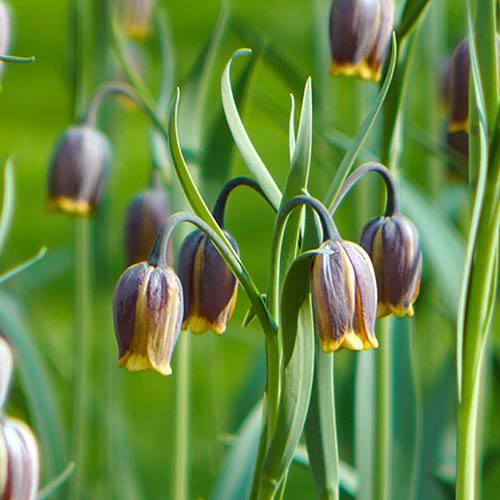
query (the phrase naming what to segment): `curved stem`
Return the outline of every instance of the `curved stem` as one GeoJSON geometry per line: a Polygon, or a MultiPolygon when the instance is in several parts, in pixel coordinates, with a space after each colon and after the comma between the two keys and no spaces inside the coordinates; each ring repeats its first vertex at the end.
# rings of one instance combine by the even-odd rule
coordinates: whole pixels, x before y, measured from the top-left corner
{"type": "Polygon", "coordinates": [[[156,238],[148,260],[152,265],[167,266],[167,250],[174,231],[177,225],[186,222],[193,224],[209,238],[225,261],[245,291],[257,315],[266,335],[275,335],[276,330],[276,326],[259,292],[252,279],[245,269],[241,261],[234,256],[234,249],[215,233],[211,227],[200,218],[192,214],[185,212],[180,212],[171,216],[165,224],[161,228],[156,238]]]}
{"type": "Polygon", "coordinates": [[[309,196],[305,195],[296,197],[291,200],[280,210],[275,226],[275,230],[273,236],[271,262],[270,270],[271,274],[271,281],[269,293],[269,304],[271,315],[277,317],[279,285],[279,266],[281,251],[281,244],[284,234],[286,222],[289,216],[294,209],[300,206],[307,205],[316,212],[320,219],[323,231],[323,239],[339,240],[340,236],[334,222],[325,206],[318,200],[309,196]]]}
{"type": "Polygon", "coordinates": [[[275,211],[275,207],[260,186],[257,181],[247,177],[236,177],[227,182],[222,189],[219,194],[213,209],[212,213],[219,226],[224,227],[225,208],[230,194],[234,189],[240,186],[245,186],[252,189],[264,198],[264,199],[275,211]]]}
{"type": "Polygon", "coordinates": [[[384,216],[389,217],[400,211],[399,210],[399,202],[395,185],[394,179],[390,171],[380,163],[370,162],[364,164],[355,170],[346,180],[329,208],[330,213],[333,215],[340,204],[351,189],[359,180],[367,174],[373,172],[379,174],[382,178],[386,186],[387,196],[386,208],[385,211],[384,216]]]}
{"type": "Polygon", "coordinates": [[[135,102],[140,106],[141,102],[133,88],[126,84],[121,82],[111,82],[103,85],[97,90],[83,116],[81,121],[85,122],[88,125],[94,127],[96,123],[99,109],[106,97],[113,95],[123,95],[135,102]]]}
{"type": "Polygon", "coordinates": [[[20,64],[29,63],[34,63],[35,61],[35,57],[31,56],[32,57],[24,57],[5,55],[0,55],[0,61],[2,62],[15,63],[22,63],[20,64]]]}

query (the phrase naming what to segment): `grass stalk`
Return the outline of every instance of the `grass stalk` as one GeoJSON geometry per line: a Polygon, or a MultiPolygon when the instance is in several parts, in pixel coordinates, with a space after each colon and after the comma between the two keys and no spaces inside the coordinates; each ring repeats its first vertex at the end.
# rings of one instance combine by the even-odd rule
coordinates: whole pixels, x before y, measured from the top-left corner
{"type": "Polygon", "coordinates": [[[85,482],[85,462],[87,427],[88,403],[89,398],[88,369],[90,341],[91,297],[90,268],[90,228],[91,222],[87,219],[78,219],[75,224],[76,288],[75,292],[76,304],[76,323],[74,348],[75,354],[73,428],[72,445],[72,454],[75,464],[75,470],[70,489],[70,499],[75,500],[81,499],[85,482]]]}
{"type": "Polygon", "coordinates": [[[176,351],[177,368],[176,369],[176,429],[174,477],[173,496],[174,500],[187,500],[189,491],[188,484],[189,442],[189,390],[190,376],[189,371],[190,349],[190,338],[188,333],[182,333],[176,351]]]}

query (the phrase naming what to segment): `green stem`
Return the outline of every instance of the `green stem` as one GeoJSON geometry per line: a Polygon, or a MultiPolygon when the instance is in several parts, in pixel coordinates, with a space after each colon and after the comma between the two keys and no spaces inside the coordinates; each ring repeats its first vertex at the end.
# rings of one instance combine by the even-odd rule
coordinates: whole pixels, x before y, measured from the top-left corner
{"type": "Polygon", "coordinates": [[[377,500],[387,500],[390,498],[391,442],[392,417],[391,413],[392,403],[391,378],[391,319],[387,318],[379,321],[379,335],[380,345],[376,359],[376,396],[375,401],[376,407],[375,411],[376,421],[375,444],[375,494],[374,498],[377,500]]]}
{"type": "Polygon", "coordinates": [[[86,219],[78,219],[76,223],[76,238],[75,242],[76,260],[76,313],[75,346],[74,403],[72,453],[76,467],[71,486],[70,499],[79,500],[82,496],[83,486],[85,482],[85,461],[87,425],[88,396],[89,392],[88,375],[88,366],[90,341],[91,295],[90,272],[90,221],[86,219]]]}
{"type": "Polygon", "coordinates": [[[474,499],[477,493],[478,461],[477,447],[478,443],[478,418],[481,375],[493,307],[492,298],[495,292],[496,286],[494,269],[497,257],[497,238],[500,221],[500,169],[497,165],[494,181],[488,184],[478,230],[478,237],[475,254],[474,265],[472,269],[467,307],[467,314],[464,335],[462,395],[458,411],[457,486],[457,500],[474,499]]]}
{"type": "Polygon", "coordinates": [[[188,476],[189,448],[188,444],[189,438],[189,364],[190,352],[189,340],[190,342],[189,334],[183,333],[180,339],[176,354],[177,365],[176,376],[176,413],[175,446],[175,467],[173,497],[176,500],[186,500],[188,497],[188,476]]]}

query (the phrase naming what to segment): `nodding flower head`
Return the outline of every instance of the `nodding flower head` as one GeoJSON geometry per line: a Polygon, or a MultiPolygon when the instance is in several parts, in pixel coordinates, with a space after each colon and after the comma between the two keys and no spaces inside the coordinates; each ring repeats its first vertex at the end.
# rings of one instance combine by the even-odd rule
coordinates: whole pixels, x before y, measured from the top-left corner
{"type": "Polygon", "coordinates": [[[410,316],[414,315],[413,305],[419,295],[422,267],[422,254],[418,232],[415,226],[404,216],[397,212],[393,215],[375,218],[368,222],[364,229],[360,238],[360,243],[371,257],[377,278],[378,290],[378,316],[380,317],[392,314],[401,317],[406,315],[410,316]]]}
{"type": "Polygon", "coordinates": [[[117,0],[118,15],[122,22],[126,33],[131,37],[137,39],[143,39],[148,37],[151,32],[151,20],[152,14],[155,4],[155,0],[117,0]]]}
{"type": "Polygon", "coordinates": [[[111,156],[109,143],[106,137],[93,127],[86,125],[79,125],[70,128],[63,133],[56,146],[52,158],[48,176],[49,208],[55,210],[78,216],[89,216],[93,214],[101,196],[106,179],[111,156]]]}
{"type": "Polygon", "coordinates": [[[4,499],[21,500],[36,500],[38,496],[39,476],[39,457],[37,441],[29,427],[20,421],[8,418],[0,422],[0,497],[4,499]]]}
{"type": "MultiPolygon", "coordinates": [[[[464,132],[469,132],[469,92],[470,70],[470,51],[468,39],[464,39],[456,48],[452,55],[449,72],[449,83],[447,88],[449,95],[447,99],[450,109],[450,117],[448,125],[449,133],[464,132]]],[[[497,61],[499,76],[500,78],[500,36],[496,34],[497,61]]]]}
{"type": "Polygon", "coordinates": [[[362,350],[379,347],[374,330],[377,306],[377,289],[373,267],[368,255],[358,244],[341,240],[327,240],[320,247],[324,252],[316,255],[312,262],[311,288],[316,330],[324,352],[334,352],[344,348],[355,350],[362,350]]]}
{"type": "Polygon", "coordinates": [[[143,262],[128,268],[121,277],[115,289],[113,308],[115,332],[119,351],[119,366],[124,367],[131,371],[154,370],[164,375],[171,375],[170,360],[181,329],[183,306],[182,290],[180,280],[170,267],[143,262]]]}
{"type": "Polygon", "coordinates": [[[146,260],[156,237],[161,227],[167,220],[170,214],[169,198],[165,190],[160,186],[155,186],[139,194],[133,198],[127,210],[125,221],[125,246],[128,264],[131,265],[146,260]]]}
{"type": "Polygon", "coordinates": [[[384,63],[393,27],[394,13],[394,5],[393,0],[334,0],[332,6],[330,17],[330,44],[332,61],[330,69],[331,75],[340,75],[355,76],[362,79],[376,81],[380,80],[382,68],[384,63]]]}
{"type": "MultiPolygon", "coordinates": [[[[184,292],[184,314],[183,329],[187,329],[194,333],[203,333],[210,329],[218,335],[225,331],[227,323],[231,318],[237,301],[237,282],[233,274],[208,237],[197,229],[185,239],[181,249],[178,264],[178,269],[184,292]]],[[[226,231],[226,236],[235,250],[239,252],[236,243],[226,231]]]]}

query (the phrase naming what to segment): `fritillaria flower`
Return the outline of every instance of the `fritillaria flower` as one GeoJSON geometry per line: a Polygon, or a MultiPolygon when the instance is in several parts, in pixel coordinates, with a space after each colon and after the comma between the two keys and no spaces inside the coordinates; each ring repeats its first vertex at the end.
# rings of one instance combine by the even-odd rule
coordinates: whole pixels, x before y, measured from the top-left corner
{"type": "Polygon", "coordinates": [[[368,222],[364,229],[360,238],[360,244],[369,254],[372,260],[377,279],[379,303],[378,312],[379,317],[394,314],[399,317],[407,315],[411,317],[414,313],[413,305],[419,294],[422,269],[422,255],[418,231],[411,221],[397,211],[393,215],[375,218],[368,222]]]}
{"type": "Polygon", "coordinates": [[[146,260],[155,239],[160,229],[170,215],[170,207],[168,195],[164,189],[159,185],[155,185],[134,197],[131,202],[127,210],[125,221],[125,246],[128,264],[131,265],[146,260]]]}
{"type": "Polygon", "coordinates": [[[29,427],[22,422],[14,419],[6,419],[0,422],[0,497],[5,500],[36,500],[38,496],[39,474],[39,457],[37,441],[29,427]]]}
{"type": "Polygon", "coordinates": [[[183,306],[183,298],[180,280],[172,269],[164,263],[159,263],[150,257],[150,261],[133,265],[126,270],[118,282],[115,290],[113,306],[115,333],[119,351],[119,366],[124,367],[131,371],[154,370],[164,375],[171,375],[170,360],[181,329],[183,306]]]}
{"type": "Polygon", "coordinates": [[[331,64],[330,71],[332,75],[340,75],[355,76],[362,79],[376,81],[380,80],[382,68],[384,63],[393,26],[394,14],[394,5],[393,0],[334,0],[332,6],[330,17],[330,34],[331,64]]]}
{"type": "MultiPolygon", "coordinates": [[[[197,229],[189,235],[185,240],[180,251],[178,266],[179,275],[184,291],[184,315],[183,328],[199,334],[210,330],[219,335],[225,331],[227,323],[231,318],[237,301],[237,284],[236,279],[219,253],[208,237],[197,229]]],[[[237,253],[238,251],[237,244],[226,231],[226,236],[237,253]]]]}
{"type": "Polygon", "coordinates": [[[67,129],[59,140],[55,148],[50,166],[48,177],[49,208],[78,216],[89,216],[93,214],[98,203],[105,183],[111,156],[109,143],[106,137],[93,127],[86,125],[79,125],[67,129]]]}
{"type": "Polygon", "coordinates": [[[311,280],[312,298],[316,329],[324,352],[334,352],[344,348],[355,350],[362,350],[379,347],[374,330],[377,307],[377,289],[373,267],[368,254],[357,244],[339,239],[335,240],[328,239],[319,248],[324,251],[313,258],[311,280]]]}
{"type": "Polygon", "coordinates": [[[13,366],[13,359],[11,350],[9,346],[5,340],[0,336],[0,415],[5,402],[8,391],[10,384],[12,374],[13,366]]]}

